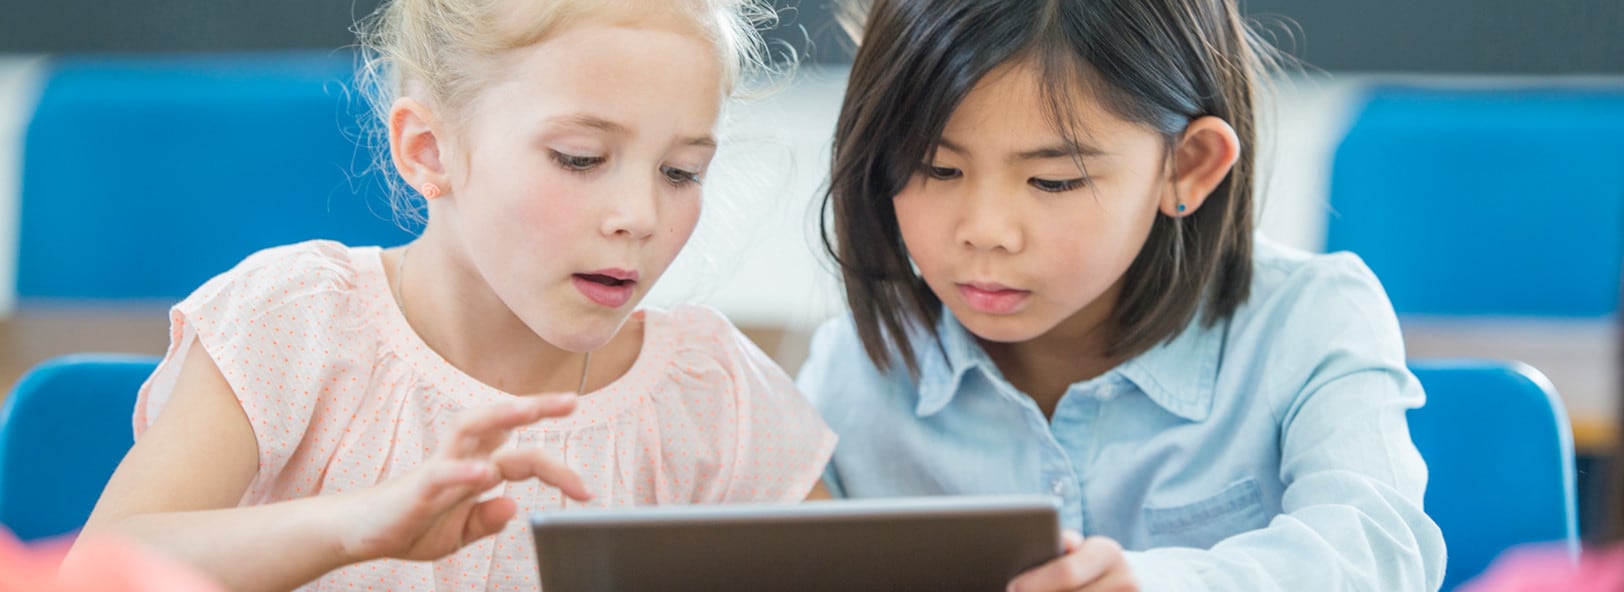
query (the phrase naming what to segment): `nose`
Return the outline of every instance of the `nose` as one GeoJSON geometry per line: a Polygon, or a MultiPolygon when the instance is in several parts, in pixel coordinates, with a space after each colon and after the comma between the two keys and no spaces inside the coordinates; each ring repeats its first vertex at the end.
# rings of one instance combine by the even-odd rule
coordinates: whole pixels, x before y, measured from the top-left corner
{"type": "Polygon", "coordinates": [[[653,236],[658,226],[658,209],[659,192],[656,182],[627,183],[611,197],[607,214],[604,218],[602,231],[606,236],[630,238],[634,240],[643,240],[653,236]]]}
{"type": "Polygon", "coordinates": [[[1000,251],[1012,254],[1024,250],[1024,232],[1019,221],[1017,206],[1005,193],[981,184],[970,188],[961,196],[955,239],[964,247],[978,251],[1000,251]]]}

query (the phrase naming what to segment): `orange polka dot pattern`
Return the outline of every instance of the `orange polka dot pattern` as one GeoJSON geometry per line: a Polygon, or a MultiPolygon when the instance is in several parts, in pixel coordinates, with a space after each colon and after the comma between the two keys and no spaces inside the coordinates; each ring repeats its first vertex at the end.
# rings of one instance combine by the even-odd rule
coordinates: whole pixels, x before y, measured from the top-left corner
{"type": "MultiPolygon", "coordinates": [[[[460,411],[513,397],[469,377],[429,349],[405,322],[388,288],[378,247],[352,248],[324,240],[264,250],[205,284],[171,311],[171,345],[164,361],[142,390],[133,416],[137,437],[163,409],[188,348],[201,343],[232,387],[253,427],[259,448],[259,470],[239,504],[254,505],[366,488],[412,468],[432,453],[460,411]]],[[[537,446],[568,463],[597,497],[583,505],[534,480],[502,486],[485,495],[514,497],[523,514],[583,507],[742,502],[785,502],[801,500],[818,480],[836,439],[785,373],[713,309],[683,305],[668,311],[644,309],[645,342],[638,360],[620,380],[581,399],[577,412],[518,430],[507,446],[537,446]]],[[[336,570],[302,589],[324,591],[539,590],[533,544],[525,520],[516,519],[502,532],[436,562],[373,561],[336,570]]]]}

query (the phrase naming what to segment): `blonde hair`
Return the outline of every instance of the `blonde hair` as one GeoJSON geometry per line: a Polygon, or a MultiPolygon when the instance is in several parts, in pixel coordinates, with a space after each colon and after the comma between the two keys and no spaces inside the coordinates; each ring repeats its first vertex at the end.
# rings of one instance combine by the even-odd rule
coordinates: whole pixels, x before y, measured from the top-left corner
{"type": "Polygon", "coordinates": [[[506,52],[542,42],[569,26],[592,18],[620,22],[641,18],[670,16],[676,24],[685,24],[714,45],[721,64],[726,92],[734,96],[745,94],[753,73],[772,73],[768,46],[758,31],[776,24],[777,13],[762,0],[387,0],[373,14],[357,23],[356,30],[361,51],[356,81],[374,116],[368,134],[376,155],[375,170],[385,175],[390,202],[398,221],[423,223],[422,203],[413,199],[394,171],[388,152],[388,115],[396,99],[411,94],[454,122],[464,114],[463,110],[500,72],[506,52]]]}

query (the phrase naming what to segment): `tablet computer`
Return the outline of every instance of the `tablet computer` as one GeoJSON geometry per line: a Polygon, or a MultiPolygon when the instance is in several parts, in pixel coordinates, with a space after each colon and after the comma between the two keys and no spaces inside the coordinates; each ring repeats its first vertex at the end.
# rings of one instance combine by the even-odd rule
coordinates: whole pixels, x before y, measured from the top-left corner
{"type": "Polygon", "coordinates": [[[796,504],[770,504],[648,507],[537,513],[531,519],[542,589],[548,592],[735,590],[816,591],[1004,590],[1015,575],[1061,555],[1057,498],[1045,496],[971,496],[818,501],[796,504]]]}

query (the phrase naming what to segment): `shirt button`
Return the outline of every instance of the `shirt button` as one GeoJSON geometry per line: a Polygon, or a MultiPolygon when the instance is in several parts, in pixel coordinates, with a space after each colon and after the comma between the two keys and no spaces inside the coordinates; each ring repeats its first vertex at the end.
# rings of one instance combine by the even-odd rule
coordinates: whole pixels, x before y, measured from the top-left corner
{"type": "Polygon", "coordinates": [[[1064,497],[1068,495],[1070,488],[1065,479],[1057,478],[1051,482],[1051,489],[1054,495],[1064,497]]]}

